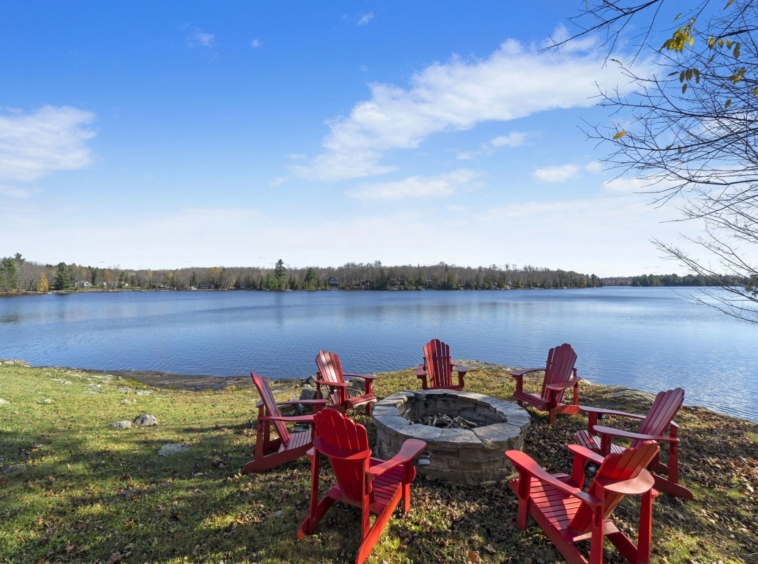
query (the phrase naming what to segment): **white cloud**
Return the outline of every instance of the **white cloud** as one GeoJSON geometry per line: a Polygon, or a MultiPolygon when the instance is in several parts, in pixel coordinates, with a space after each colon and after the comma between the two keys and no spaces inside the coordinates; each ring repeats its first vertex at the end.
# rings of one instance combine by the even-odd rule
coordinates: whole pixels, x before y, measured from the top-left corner
{"type": "Polygon", "coordinates": [[[279,186],[288,180],[289,180],[289,176],[280,176],[273,179],[270,184],[270,187],[275,187],[279,186]]]}
{"type": "Polygon", "coordinates": [[[468,184],[479,176],[478,172],[467,169],[460,169],[452,172],[433,177],[412,176],[398,181],[368,184],[363,184],[353,191],[348,191],[347,195],[353,198],[363,200],[396,200],[405,198],[428,197],[446,197],[451,195],[459,188],[468,184]]]}
{"type": "Polygon", "coordinates": [[[517,147],[523,145],[527,137],[527,133],[521,132],[512,132],[506,135],[496,137],[489,141],[489,144],[493,147],[500,147],[504,146],[513,147],[517,147]]]}
{"type": "Polygon", "coordinates": [[[87,127],[94,119],[94,114],[71,107],[59,107],[45,106],[33,112],[25,113],[17,111],[0,114],[0,180],[30,182],[56,171],[80,169],[92,163],[92,154],[86,142],[96,136],[95,132],[87,127]]]}
{"type": "Polygon", "coordinates": [[[255,38],[257,39],[253,39],[250,44],[253,49],[256,49],[262,46],[262,42],[259,39],[255,38]]]}
{"type": "Polygon", "coordinates": [[[603,172],[604,168],[603,164],[598,161],[591,161],[584,166],[585,170],[593,174],[598,174],[603,172]]]}
{"type": "Polygon", "coordinates": [[[567,165],[555,166],[550,166],[537,169],[532,173],[532,176],[539,181],[553,183],[563,182],[576,176],[578,172],[578,167],[571,164],[565,164],[567,165]]]}
{"type": "Polygon", "coordinates": [[[500,147],[507,146],[512,148],[523,145],[529,134],[524,132],[511,132],[506,135],[499,136],[482,143],[479,151],[473,151],[461,152],[456,155],[457,160],[469,160],[479,155],[493,155],[500,147]]]}
{"type": "Polygon", "coordinates": [[[368,13],[364,14],[363,13],[356,24],[360,26],[368,24],[374,17],[373,11],[368,13]]]}
{"type": "Polygon", "coordinates": [[[328,180],[336,180],[371,176],[396,170],[393,166],[382,162],[386,152],[398,149],[414,149],[430,135],[440,132],[465,130],[487,121],[507,121],[528,116],[541,111],[593,106],[596,102],[597,84],[602,88],[619,85],[622,94],[628,91],[628,81],[616,65],[603,68],[603,53],[595,48],[580,52],[565,49],[538,54],[538,47],[527,47],[514,40],[507,40],[489,58],[468,60],[455,56],[446,63],[435,63],[412,76],[408,89],[390,84],[370,83],[371,99],[357,103],[347,117],[339,117],[328,122],[331,132],[322,140],[323,152],[308,164],[294,167],[294,172],[300,176],[328,180]]]}
{"type": "Polygon", "coordinates": [[[193,28],[186,38],[188,47],[198,47],[211,48],[215,46],[215,38],[214,34],[201,31],[199,28],[193,28]]]}
{"type": "Polygon", "coordinates": [[[30,197],[33,193],[39,190],[35,188],[23,188],[2,184],[0,184],[0,195],[3,195],[15,198],[25,199],[30,197]]]}

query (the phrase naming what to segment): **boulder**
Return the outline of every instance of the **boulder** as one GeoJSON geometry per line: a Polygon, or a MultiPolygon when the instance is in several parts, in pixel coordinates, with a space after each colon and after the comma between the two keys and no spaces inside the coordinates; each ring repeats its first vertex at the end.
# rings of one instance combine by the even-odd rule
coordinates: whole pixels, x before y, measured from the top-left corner
{"type": "Polygon", "coordinates": [[[179,453],[187,450],[191,447],[185,444],[179,443],[169,443],[162,445],[158,452],[158,456],[168,457],[179,453]]]}
{"type": "Polygon", "coordinates": [[[153,394],[153,391],[151,390],[141,390],[136,392],[136,395],[141,396],[147,396],[153,394]]]}
{"type": "Polygon", "coordinates": [[[311,386],[304,386],[301,390],[299,400],[311,400],[316,398],[316,388],[311,386]]]}
{"type": "Polygon", "coordinates": [[[112,422],[110,425],[112,428],[120,430],[129,429],[132,427],[132,422],[128,420],[124,420],[120,421],[112,422]]]}
{"type": "Polygon", "coordinates": [[[26,472],[26,466],[23,464],[14,464],[8,466],[4,468],[4,474],[17,475],[26,472]]]}
{"type": "Polygon", "coordinates": [[[152,415],[148,414],[144,414],[137,417],[133,420],[133,425],[140,427],[146,427],[158,425],[158,420],[152,415]]]}

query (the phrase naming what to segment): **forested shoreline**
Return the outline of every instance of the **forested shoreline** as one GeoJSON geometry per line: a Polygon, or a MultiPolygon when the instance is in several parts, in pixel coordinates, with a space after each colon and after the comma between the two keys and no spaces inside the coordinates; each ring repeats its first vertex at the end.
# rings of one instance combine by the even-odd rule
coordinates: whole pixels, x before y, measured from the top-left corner
{"type": "Polygon", "coordinates": [[[371,263],[348,263],[339,267],[318,267],[288,268],[281,259],[274,268],[252,267],[196,267],[160,270],[107,268],[61,263],[54,265],[38,263],[17,255],[0,259],[0,294],[46,293],[50,291],[183,290],[261,290],[276,291],[299,290],[413,290],[544,289],[581,288],[608,286],[631,286],[635,287],[744,285],[749,282],[736,277],[724,276],[709,278],[703,276],[671,274],[600,278],[593,274],[584,274],[573,271],[507,264],[482,267],[463,267],[450,264],[387,266],[378,261],[371,263]]]}
{"type": "Polygon", "coordinates": [[[287,268],[281,259],[274,268],[250,267],[197,267],[177,269],[146,270],[124,269],[117,267],[104,268],[72,264],[45,265],[28,260],[18,254],[3,259],[0,271],[0,292],[8,294],[45,293],[49,291],[140,290],[267,290],[271,291],[340,289],[345,290],[444,290],[475,289],[582,288],[602,286],[602,281],[596,275],[528,266],[504,265],[473,268],[441,263],[429,266],[413,265],[387,266],[378,261],[373,263],[349,263],[339,267],[321,267],[287,268]]]}

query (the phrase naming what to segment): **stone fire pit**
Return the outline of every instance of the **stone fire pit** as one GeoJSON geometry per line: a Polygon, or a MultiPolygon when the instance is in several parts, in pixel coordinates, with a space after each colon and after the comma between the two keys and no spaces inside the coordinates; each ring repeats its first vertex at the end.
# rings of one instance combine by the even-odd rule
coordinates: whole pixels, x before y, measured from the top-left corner
{"type": "Polygon", "coordinates": [[[504,455],[505,450],[522,448],[525,433],[530,423],[529,414],[515,403],[472,392],[444,390],[420,390],[396,393],[377,403],[373,411],[373,418],[377,428],[377,455],[387,460],[397,453],[405,440],[415,438],[427,441],[427,448],[418,463],[418,472],[430,479],[444,480],[451,483],[472,485],[493,483],[507,478],[515,471],[504,455]],[[470,430],[457,428],[442,428],[410,423],[428,416],[433,416],[443,414],[453,418],[459,416],[480,426],[470,430]]]}

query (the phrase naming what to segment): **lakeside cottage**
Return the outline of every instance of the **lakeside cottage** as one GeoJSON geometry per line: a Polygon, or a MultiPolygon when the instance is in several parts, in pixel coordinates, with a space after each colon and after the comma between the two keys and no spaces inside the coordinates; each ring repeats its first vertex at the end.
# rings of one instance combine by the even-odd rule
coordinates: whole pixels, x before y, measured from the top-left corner
{"type": "Polygon", "coordinates": [[[339,287],[339,283],[338,279],[334,277],[330,277],[328,280],[328,286],[333,289],[335,289],[339,287]]]}

